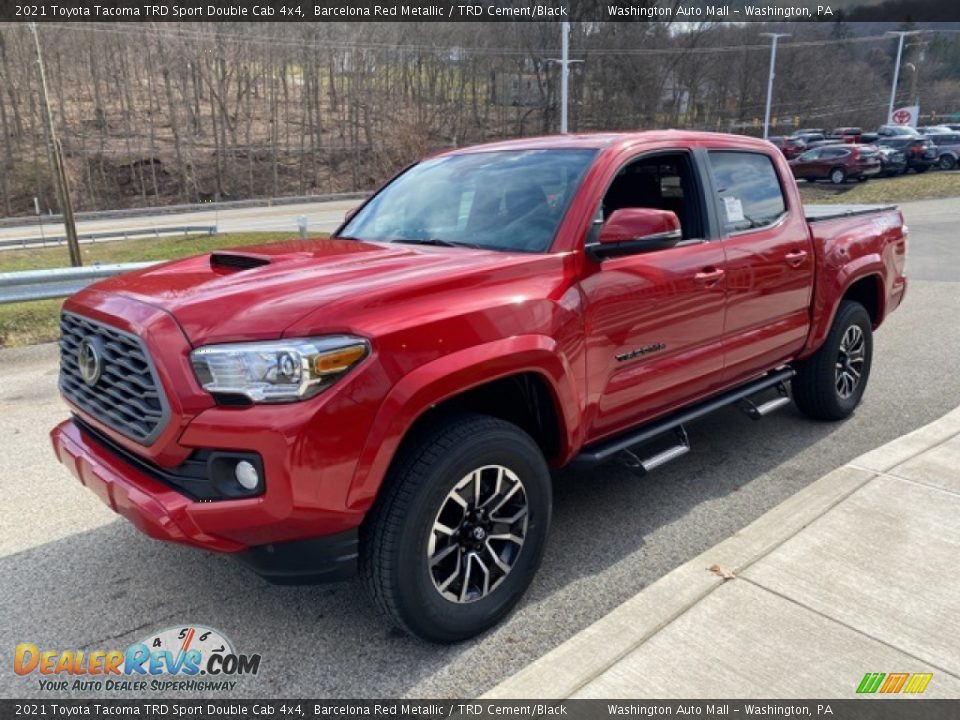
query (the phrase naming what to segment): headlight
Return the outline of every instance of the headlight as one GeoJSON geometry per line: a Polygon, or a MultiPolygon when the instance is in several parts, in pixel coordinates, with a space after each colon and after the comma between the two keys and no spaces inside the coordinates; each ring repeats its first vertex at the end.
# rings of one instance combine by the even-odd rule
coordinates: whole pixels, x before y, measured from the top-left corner
{"type": "Polygon", "coordinates": [[[370,352],[367,340],[352,336],[329,336],[318,338],[212,345],[199,348],[191,353],[191,362],[199,382],[206,391],[217,394],[242,395],[257,403],[291,402],[311,397],[328,387],[370,352]]]}

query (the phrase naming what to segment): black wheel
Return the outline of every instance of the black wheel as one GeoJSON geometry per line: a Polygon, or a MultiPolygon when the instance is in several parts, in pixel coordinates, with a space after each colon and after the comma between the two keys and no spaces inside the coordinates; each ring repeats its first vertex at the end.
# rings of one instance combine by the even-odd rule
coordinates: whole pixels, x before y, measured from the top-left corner
{"type": "Polygon", "coordinates": [[[842,184],[847,180],[845,169],[838,167],[831,169],[829,176],[830,182],[836,185],[842,184]]]}
{"type": "Polygon", "coordinates": [[[956,158],[948,154],[944,154],[939,159],[939,167],[944,170],[951,170],[955,168],[957,163],[956,158]]]}
{"type": "Polygon", "coordinates": [[[792,382],[793,397],[800,410],[811,417],[824,420],[838,420],[849,416],[860,401],[868,381],[872,358],[872,326],[870,316],[861,304],[851,301],[842,301],[828,336],[819,350],[809,358],[799,363],[796,368],[797,373],[792,382]]]}
{"type": "Polygon", "coordinates": [[[448,643],[471,638],[496,624],[512,610],[531,582],[542,557],[551,514],[552,488],[548,467],[536,443],[516,425],[491,417],[468,414],[441,417],[408,443],[392,468],[379,498],[361,530],[361,573],[370,594],[388,620],[402,629],[425,640],[448,643]]]}

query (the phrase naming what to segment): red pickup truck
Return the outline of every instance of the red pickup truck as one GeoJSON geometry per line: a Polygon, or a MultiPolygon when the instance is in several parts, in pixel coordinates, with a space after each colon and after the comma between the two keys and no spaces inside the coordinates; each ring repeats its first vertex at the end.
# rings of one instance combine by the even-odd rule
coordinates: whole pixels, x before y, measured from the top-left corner
{"type": "Polygon", "coordinates": [[[503,619],[528,587],[541,560],[551,516],[551,469],[618,461],[643,474],[689,450],[688,422],[732,402],[757,419],[791,400],[813,419],[838,420],[852,413],[866,388],[872,357],[872,333],[904,298],[907,231],[896,207],[803,208],[786,159],[767,141],[719,134],[668,131],[525,139],[457,150],[424,160],[402,172],[360,206],[330,238],[208,253],[99,282],[67,300],[62,316],[60,388],[73,416],[51,431],[56,455],[103,501],[151,537],[236,555],[263,576],[280,583],[337,579],[359,570],[376,604],[395,625],[432,641],[451,642],[475,635],[503,619]]]}

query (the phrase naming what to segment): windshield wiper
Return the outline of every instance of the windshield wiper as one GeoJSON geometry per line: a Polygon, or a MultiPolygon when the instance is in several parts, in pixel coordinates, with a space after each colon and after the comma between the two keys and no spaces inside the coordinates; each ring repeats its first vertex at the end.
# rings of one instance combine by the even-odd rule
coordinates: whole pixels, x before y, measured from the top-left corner
{"type": "Polygon", "coordinates": [[[389,241],[393,243],[414,244],[449,247],[464,247],[478,249],[482,246],[472,243],[446,240],[437,238],[396,238],[389,241]]]}

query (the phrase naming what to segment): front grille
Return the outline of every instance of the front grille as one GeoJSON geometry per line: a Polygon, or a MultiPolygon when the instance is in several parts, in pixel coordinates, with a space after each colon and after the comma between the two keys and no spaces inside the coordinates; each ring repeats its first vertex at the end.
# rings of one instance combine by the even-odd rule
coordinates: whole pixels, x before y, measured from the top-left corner
{"type": "Polygon", "coordinates": [[[65,397],[90,415],[128,438],[145,445],[152,443],[164,428],[168,419],[168,407],[151,361],[140,339],[135,336],[80,316],[67,312],[61,314],[60,369],[59,386],[65,397]],[[80,347],[84,344],[87,351],[85,366],[89,377],[85,379],[80,366],[80,347]],[[91,354],[99,357],[99,363],[89,361],[91,354]]]}

